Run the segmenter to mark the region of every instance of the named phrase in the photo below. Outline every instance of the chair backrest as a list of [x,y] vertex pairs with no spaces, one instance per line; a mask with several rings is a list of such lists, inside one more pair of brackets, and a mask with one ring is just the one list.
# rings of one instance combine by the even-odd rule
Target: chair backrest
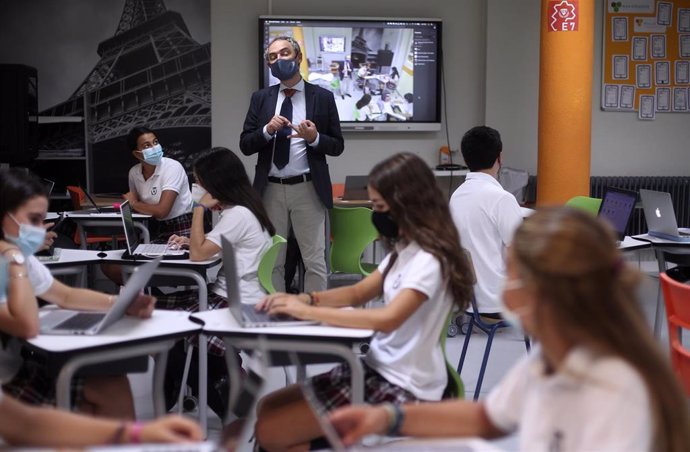
[[85,195],[81,187],[68,185],[66,187],[70,195],[71,200],[73,209],[80,210],[82,202],[85,200]]
[[331,271],[355,274],[369,275],[369,272],[361,264],[361,256],[367,246],[377,239],[378,233],[371,221],[372,212],[369,208],[359,207],[344,208],[334,207],[329,211],[330,219],[330,226],[332,241],[330,249],[330,261]]
[[690,268],[684,267],[677,267],[660,274],[660,281],[663,292],[668,325],[671,360],[674,371],[686,390],[686,394],[690,395],[690,351],[682,345],[680,329],[690,329],[690,286],[686,283],[690,278]]
[[454,310],[451,310],[441,331],[440,336],[440,342],[443,353],[447,371],[448,381],[446,388],[444,392],[444,397],[448,398],[452,397],[462,399],[464,398],[465,392],[464,384],[455,367],[448,362],[446,351],[446,342],[448,327],[449,323],[454,321]]
[[343,183],[333,183],[332,186],[332,196],[335,198],[342,198],[345,188],[345,184]]
[[277,292],[273,285],[272,278],[273,271],[278,254],[281,246],[287,242],[286,239],[278,235],[274,235],[272,238],[272,243],[262,256],[259,263],[258,272],[258,279],[263,289],[269,294]]
[[567,201],[565,204],[567,206],[579,209],[589,212],[596,216],[598,213],[601,205],[602,199],[598,198],[594,198],[585,196],[575,196]]

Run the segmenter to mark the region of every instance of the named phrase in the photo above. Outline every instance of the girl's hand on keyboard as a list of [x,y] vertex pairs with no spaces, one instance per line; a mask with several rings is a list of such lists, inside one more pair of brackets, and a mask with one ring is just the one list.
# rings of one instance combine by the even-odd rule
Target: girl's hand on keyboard
[[183,236],[173,235],[168,239],[168,247],[173,250],[176,250],[184,248],[189,248],[189,238]]

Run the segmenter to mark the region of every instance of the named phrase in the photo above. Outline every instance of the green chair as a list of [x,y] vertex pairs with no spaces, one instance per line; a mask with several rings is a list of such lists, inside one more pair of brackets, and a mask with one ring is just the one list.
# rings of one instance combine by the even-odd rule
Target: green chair
[[262,287],[268,294],[272,294],[276,292],[276,290],[273,285],[272,276],[276,260],[281,246],[287,242],[286,239],[278,235],[274,235],[272,238],[272,244],[263,254],[259,263],[258,272],[258,278]]
[[579,209],[585,211],[589,212],[596,216],[598,214],[602,199],[583,196],[575,196],[566,202],[565,205],[571,207]]
[[372,210],[362,207],[343,208],[334,207],[329,211],[330,217],[331,244],[330,249],[330,264],[331,272],[336,272],[366,276],[370,274],[377,268],[376,264],[361,263],[361,257],[366,248],[378,238],[378,233],[371,221]]
[[446,342],[448,326],[450,323],[454,321],[454,313],[452,310],[448,316],[445,325],[440,334],[440,341],[445,361],[448,379],[448,382],[444,392],[444,398],[456,398],[463,399],[465,395],[465,390],[463,381],[453,365],[450,364],[447,358],[446,351]]

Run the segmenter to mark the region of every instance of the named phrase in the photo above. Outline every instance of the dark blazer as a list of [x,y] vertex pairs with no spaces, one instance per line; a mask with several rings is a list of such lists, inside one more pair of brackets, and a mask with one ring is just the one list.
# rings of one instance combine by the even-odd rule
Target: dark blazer
[[[329,90],[304,82],[306,118],[314,122],[319,133],[319,144],[315,148],[307,145],[307,158],[314,187],[322,203],[328,208],[332,208],[332,187],[325,155],[338,156],[344,151],[344,141],[341,130],[339,118],[333,94]],[[276,105],[279,91],[279,83],[253,93],[240,138],[240,150],[247,156],[258,153],[258,161],[255,169],[254,188],[262,195],[268,181],[268,176],[272,161],[273,139],[266,141],[263,132],[263,128],[275,114]]]

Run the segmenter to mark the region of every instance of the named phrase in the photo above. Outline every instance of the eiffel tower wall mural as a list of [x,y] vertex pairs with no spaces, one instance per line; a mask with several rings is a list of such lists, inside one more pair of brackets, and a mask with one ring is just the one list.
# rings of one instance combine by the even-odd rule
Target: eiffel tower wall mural
[[64,194],[65,186],[79,184],[93,193],[123,193],[127,191],[127,172],[136,163],[125,143],[125,136],[134,125],[145,125],[155,131],[167,156],[180,161],[189,172],[197,155],[211,149],[211,91],[210,0],[1,0],[0,7],[0,63],[23,64],[37,69],[39,115],[38,156],[30,165],[39,175],[56,181],[55,192]]

